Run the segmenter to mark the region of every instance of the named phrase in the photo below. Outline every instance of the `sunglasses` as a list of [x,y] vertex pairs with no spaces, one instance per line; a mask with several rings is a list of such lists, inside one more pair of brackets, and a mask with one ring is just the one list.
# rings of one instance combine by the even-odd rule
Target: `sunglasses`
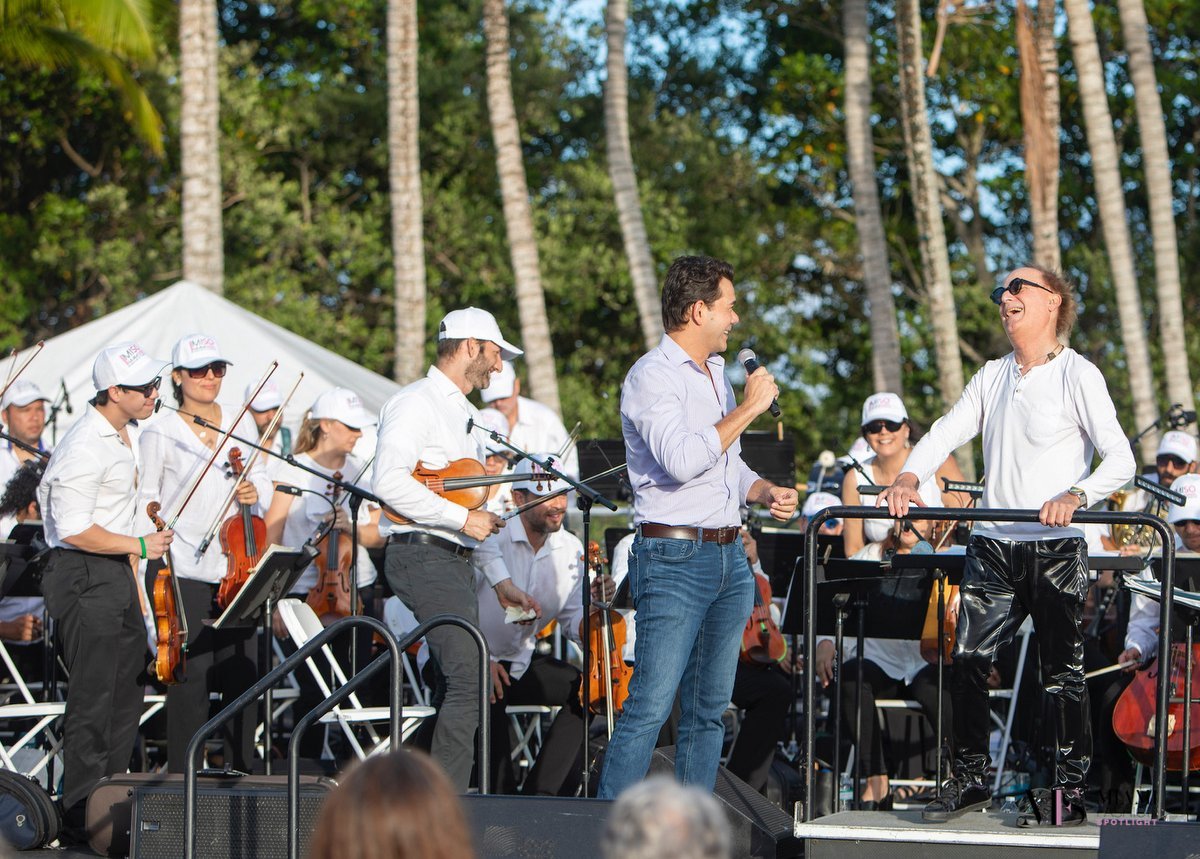
[[1161,467],[1169,465],[1176,469],[1184,468],[1187,464],[1183,459],[1175,455],[1169,454],[1164,454],[1156,457],[1156,464]]
[[1015,296],[1019,294],[1024,286],[1028,286],[1038,288],[1053,293],[1053,290],[1032,281],[1021,278],[1013,278],[1007,285],[999,286],[992,290],[990,295],[991,299],[995,304],[1000,305],[1002,297],[1006,291]]
[[201,367],[195,368],[183,368],[187,375],[193,379],[204,379],[211,370],[214,377],[219,379],[225,377],[227,367],[226,363],[221,361],[216,361]]
[[893,433],[898,432],[905,423],[888,420],[880,419],[863,425],[862,429],[865,434],[878,434],[886,430]]
[[118,385],[124,390],[138,393],[145,398],[149,398],[155,390],[159,389],[161,382],[161,377],[156,377],[147,384],[138,386],[130,385]]

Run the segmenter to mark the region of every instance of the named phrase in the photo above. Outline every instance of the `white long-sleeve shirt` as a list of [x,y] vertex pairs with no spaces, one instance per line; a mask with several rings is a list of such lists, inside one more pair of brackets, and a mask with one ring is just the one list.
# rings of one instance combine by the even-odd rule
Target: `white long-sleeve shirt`
[[[1104,378],[1097,367],[1068,347],[1054,359],[1022,375],[1012,353],[987,363],[973,377],[952,409],[935,423],[910,454],[904,469],[925,481],[953,450],[982,433],[986,480],[982,508],[1039,509],[1047,501],[1076,486],[1084,490],[1090,504],[1110,494],[1132,478],[1136,463],[1119,423]],[[1084,536],[1079,527],[1052,528],[1036,523],[979,523],[975,532],[996,539],[1027,540]],[[1094,452],[1103,460],[1093,473],[1090,468]]]
[[[139,516],[151,500],[160,502],[164,519],[170,524],[200,471],[212,456],[213,450],[203,443],[180,414],[171,414],[148,425],[142,433],[140,445],[143,471],[139,489]],[[229,452],[240,444],[231,438],[225,441],[213,465],[204,475],[194,495],[174,525],[175,536],[171,548],[173,571],[181,577],[216,584],[225,575],[228,565],[217,535],[202,555],[198,548],[229,494],[235,479],[229,471]],[[270,503],[273,486],[260,453],[245,478],[256,488],[259,497],[254,511],[260,515]],[[252,419],[245,414],[235,428],[233,434],[252,439],[258,437]],[[239,510],[235,501],[224,512],[223,521]],[[243,462],[248,462],[252,452],[242,448]],[[258,546],[259,552],[265,551],[266,546]]]
[[477,420],[478,412],[455,383],[434,365],[425,377],[404,387],[387,401],[381,410],[372,490],[392,509],[416,524],[400,525],[381,518],[380,529],[384,535],[414,531],[421,531],[472,548],[478,543],[460,531],[467,521],[468,509],[433,492],[411,477],[419,461],[433,468],[440,468],[459,458],[485,459],[482,431],[467,433],[468,419]]
[[[488,642],[493,661],[511,661],[511,677],[519,678],[529,666],[535,647],[537,633],[553,620],[558,621],[565,635],[579,643],[578,627],[582,617],[582,542],[564,528],[548,535],[542,547],[535,551],[529,541],[521,517],[514,517],[505,528],[482,542],[474,552],[480,628]],[[543,615],[536,624],[505,624],[505,612],[492,590],[493,585],[509,577],[515,585],[536,600],[542,607]]]

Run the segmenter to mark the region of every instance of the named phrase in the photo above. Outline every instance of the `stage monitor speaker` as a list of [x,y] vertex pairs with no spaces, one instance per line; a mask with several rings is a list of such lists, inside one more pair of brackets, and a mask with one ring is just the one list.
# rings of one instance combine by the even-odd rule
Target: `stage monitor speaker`
[[462,797],[469,824],[473,832],[480,859],[492,859],[496,857],[569,857],[573,859],[591,859],[600,857],[600,841],[612,803],[606,800],[571,798],[482,795],[469,794]]
[[[795,837],[792,818],[723,767],[719,767],[714,793],[725,809],[733,834],[733,855],[737,857],[766,857],[777,859],[802,856],[802,843]],[[655,749],[650,766],[650,773],[674,776],[676,746],[666,746]]]
[[1163,822],[1149,816],[1113,815],[1097,813],[1095,817],[1100,833],[1098,859],[1124,859],[1131,856],[1152,856],[1156,859],[1190,859],[1197,856],[1197,824],[1188,822]]
[[756,432],[744,432],[741,437],[741,455],[746,464],[761,476],[780,486],[791,487],[796,486],[795,463],[795,442],[791,435],[786,433],[781,441],[775,432]]
[[[211,859],[286,859],[288,850],[287,776],[246,776],[231,778],[202,778],[198,786],[196,826],[196,855]],[[182,776],[171,776],[167,781],[134,786],[130,854],[135,859],[178,859],[184,855],[184,809]],[[300,846],[302,855],[314,829],[323,802],[336,783],[329,778],[302,777],[300,787]]]

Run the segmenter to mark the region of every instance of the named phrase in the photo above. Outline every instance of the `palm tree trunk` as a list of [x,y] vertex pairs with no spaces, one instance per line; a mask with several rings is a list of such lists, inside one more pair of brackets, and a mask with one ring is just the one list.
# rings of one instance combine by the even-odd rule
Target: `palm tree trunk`
[[[868,301],[867,314],[871,331],[874,390],[902,393],[901,355],[894,298],[892,293],[886,242],[876,180],[873,137],[870,118],[871,92],[870,81],[866,0],[846,0],[843,15],[845,46],[845,109],[849,175],[852,189],[859,246],[863,261],[863,277]],[[610,15],[615,0],[609,0]]]
[[390,197],[392,221],[393,276],[395,305],[395,343],[394,378],[401,383],[413,381],[422,374],[426,330],[426,275],[423,242],[423,208],[418,137],[419,128],[418,79],[418,26],[416,0],[389,0],[387,12],[388,139]]
[[556,374],[542,284],[530,201],[515,111],[509,64],[509,29],[504,0],[484,0],[483,11],[486,48],[487,102],[496,154],[503,208],[514,274],[517,304],[532,396],[561,414]]
[[180,0],[180,133],[182,192],[182,277],[219,294],[223,292],[224,261],[223,257],[222,204],[218,122],[219,114],[217,16],[215,0]]
[[[1089,150],[1091,156],[1099,214],[1110,263],[1118,313],[1126,355],[1135,421],[1138,430],[1149,426],[1156,420],[1155,390],[1130,237],[1126,222],[1125,205],[1118,163],[1118,152],[1105,87],[1101,58],[1088,0],[1064,0],[1071,46],[1077,71]],[[1143,462],[1153,462],[1158,444],[1158,433],[1152,430],[1143,436],[1140,444]]]
[[[943,221],[938,178],[934,167],[932,135],[928,121],[923,72],[924,61],[918,0],[900,0],[896,11],[900,76],[902,121],[909,174],[917,225],[921,258],[939,378],[939,390],[944,405],[947,409],[956,402],[964,387],[964,381],[945,229]],[[954,454],[966,476],[974,475],[974,467],[970,449],[965,446]]]
[[1031,21],[1026,3],[1019,0],[1017,7],[1017,42],[1021,65],[1020,97],[1032,234],[1033,263],[1049,270],[1061,269],[1061,249],[1058,226],[1058,199],[1060,147],[1060,98],[1057,51],[1053,28],[1056,0],[1038,0],[1036,21]]
[[1143,0],[1118,0],[1118,7],[1134,90],[1139,127],[1154,254],[1157,303],[1168,396],[1172,403],[1180,403],[1188,410],[1194,410],[1193,393],[1187,361],[1176,228],[1173,207],[1173,187],[1163,111],[1156,78]]
[[629,263],[634,295],[647,348],[655,347],[662,337],[661,306],[653,259],[645,227],[636,181],[628,124],[628,79],[625,55],[627,0],[609,0],[606,11],[607,55],[606,66],[607,78],[604,90],[605,127],[609,169],[622,236]]

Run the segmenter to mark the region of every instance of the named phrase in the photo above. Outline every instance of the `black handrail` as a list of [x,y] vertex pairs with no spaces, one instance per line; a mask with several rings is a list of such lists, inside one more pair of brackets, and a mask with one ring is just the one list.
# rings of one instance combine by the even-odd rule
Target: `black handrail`
[[[488,793],[490,741],[488,726],[490,685],[489,654],[486,642],[478,629],[461,617],[447,614],[439,614],[420,624],[399,642],[385,624],[369,616],[353,615],[335,622],[314,636],[203,725],[191,739],[185,752],[184,791],[185,817],[184,846],[186,859],[195,859],[196,773],[195,762],[200,747],[205,739],[239,712],[257,701],[268,689],[279,682],[331,639],[352,627],[366,626],[381,635],[389,651],[371,663],[371,674],[375,674],[382,659],[391,660],[389,723],[392,738],[401,736],[402,702],[401,651],[426,634],[429,629],[445,624],[457,625],[472,635],[480,649],[481,666],[480,679],[480,736],[478,742],[481,772],[479,778],[481,793]],[[347,684],[352,692],[358,685],[355,681],[361,672]],[[336,693],[327,700],[337,699],[330,709],[342,700]],[[293,776],[289,772],[289,794],[292,789]],[[297,795],[299,781],[295,779]]]
[[[805,659],[803,664],[805,724],[804,752],[801,762],[803,776],[802,817],[805,822],[813,820],[814,778],[813,774],[815,721],[814,655],[816,647],[816,552],[806,551],[804,558],[803,606]],[[1121,524],[1150,527],[1158,532],[1162,543],[1162,562],[1159,643],[1160,659],[1170,652],[1170,630],[1174,588],[1175,550],[1173,533],[1164,520],[1146,513],[1081,511],[1072,516],[1072,524]],[[920,507],[911,506],[907,518],[919,520],[1032,523],[1039,522],[1039,510]],[[825,509],[810,519],[806,533],[806,546],[815,546],[820,526],[829,518],[884,519],[892,517],[885,508],[836,506]],[[1153,813],[1159,820],[1165,819],[1164,796],[1166,773],[1167,731],[1157,731],[1155,745]],[[1168,713],[1170,686],[1169,672],[1159,672],[1157,691],[1157,713]]]

